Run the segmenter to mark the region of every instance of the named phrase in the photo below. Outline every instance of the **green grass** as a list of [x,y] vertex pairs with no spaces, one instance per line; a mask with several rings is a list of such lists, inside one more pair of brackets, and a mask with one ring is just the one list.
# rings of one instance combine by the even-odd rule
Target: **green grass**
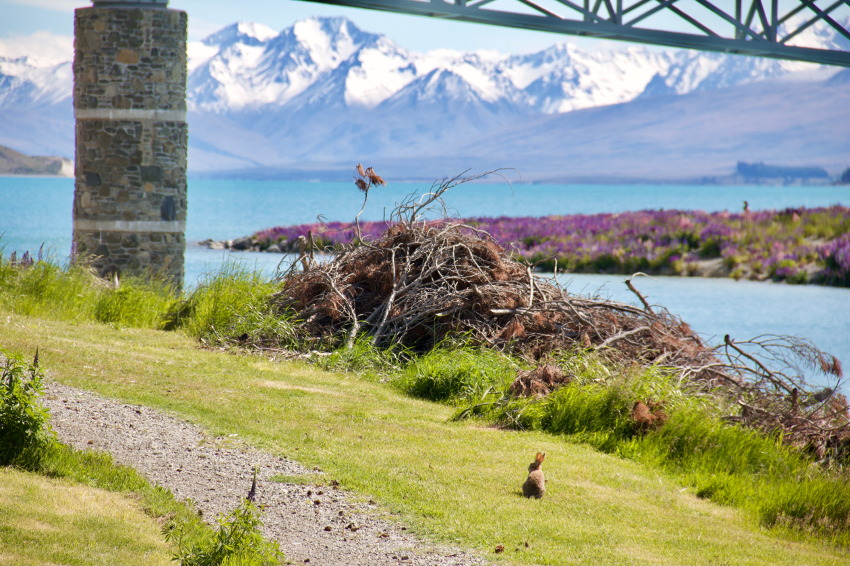
[[[0,557],[8,551],[11,563],[36,562],[90,563],[93,552],[97,563],[134,559],[138,563],[161,562],[161,550],[170,546],[150,542],[161,537],[156,520],[180,530],[188,544],[207,538],[212,534],[188,505],[176,502],[169,490],[152,486],[140,475],[128,467],[115,465],[108,454],[75,450],[58,442],[51,428],[49,411],[40,403],[43,389],[43,365],[38,363],[38,355],[31,363],[14,353],[0,348],[2,363],[0,370],[0,470],[9,473],[8,487],[0,496],[1,517],[0,528],[15,545],[7,548],[0,541]],[[128,532],[139,531],[138,544],[127,545]],[[34,479],[33,473],[63,481],[51,483]],[[25,553],[14,550],[21,543],[28,548]]]
[[[76,564],[99,563],[162,563],[161,554],[168,550],[170,557],[177,549],[175,545],[166,543],[162,532],[164,528],[182,530],[187,545],[212,537],[212,529],[200,519],[190,502],[178,502],[170,491],[160,486],[153,486],[132,468],[114,463],[110,455],[100,452],[80,451],[55,442],[41,448],[35,464],[28,471],[17,467],[0,467],[0,472],[17,473],[0,504],[8,509],[7,518],[21,517],[10,522],[16,526],[3,525],[0,529],[10,532],[10,540],[32,540],[35,547],[23,554],[12,553],[0,543],[0,558],[5,551],[22,559],[2,563],[63,563]],[[138,543],[129,545],[123,543],[133,531],[138,530]],[[78,508],[74,499],[63,499],[62,493],[74,495],[87,505]],[[67,515],[72,515],[68,529],[63,530],[52,527],[63,524]],[[18,504],[38,507],[37,511],[22,511]],[[27,501],[38,492],[43,500]],[[36,527],[26,527],[28,517]],[[42,530],[37,526],[42,524],[51,526]]]
[[108,454],[90,451],[78,451],[55,442],[42,448],[31,471],[9,466],[0,468],[3,479],[0,486],[0,564],[40,564],[168,564],[177,546],[166,542],[162,532],[163,527],[178,527],[185,533],[187,542],[208,538],[213,532],[199,517],[190,504],[178,502],[167,489],[151,485],[133,469],[115,464]]
[[278,336],[277,342],[266,345],[286,346],[295,341],[294,329],[286,320],[270,315],[265,308],[269,297],[280,287],[238,262],[225,263],[221,270],[205,275],[196,289],[167,314],[161,314],[168,321],[164,324],[170,329],[182,328],[189,334],[207,342],[216,344],[229,341],[244,334],[244,340],[257,341],[269,336]]
[[[397,512],[421,534],[473,548],[497,562],[564,564],[584,563],[807,564],[850,563],[845,549],[782,525],[768,529],[745,511],[713,503],[697,496],[682,480],[682,472],[596,450],[586,438],[533,431],[506,430],[475,419],[453,422],[459,407],[411,397],[394,386],[297,363],[274,363],[261,357],[228,355],[196,348],[194,340],[181,334],[82,323],[72,324],[6,313],[0,314],[0,331],[5,345],[19,351],[33,351],[38,344],[44,360],[59,381],[133,403],[145,404],[182,415],[218,435],[237,434],[251,444],[320,468],[344,488],[373,498],[391,512]],[[539,501],[522,499],[520,488],[527,466],[536,451],[546,451],[547,496]],[[505,554],[493,554],[496,544],[505,544]],[[595,368],[594,359],[577,362]]]
[[[423,356],[375,349],[367,339],[359,339],[351,350],[341,349],[319,358],[316,365],[326,370],[347,372],[347,377],[370,388],[388,380],[393,389],[420,399],[442,402],[438,412],[448,421],[473,417],[472,422],[443,426],[517,429],[545,432],[544,441],[591,448],[638,463],[702,498],[742,509],[751,523],[792,537],[813,536],[847,548],[850,544],[850,489],[847,474],[823,473],[804,456],[787,449],[774,439],[720,423],[719,417],[729,412],[717,398],[684,394],[659,370],[617,373],[598,358],[577,352],[565,352],[557,362],[575,379],[572,384],[541,400],[515,399],[507,390],[523,362],[483,349],[449,343]],[[177,302],[166,288],[131,279],[116,289],[97,280],[83,266],[61,268],[42,261],[25,270],[13,269],[0,258],[0,306],[16,313],[82,323],[86,321],[109,322],[126,348],[134,343],[125,327],[175,328],[208,344],[258,343],[285,348],[297,347],[300,341],[292,321],[269,313],[266,304],[278,286],[236,263],[206,277],[196,291]],[[296,365],[281,366],[313,376],[302,385],[255,378],[246,395],[242,381],[217,383],[220,403],[233,394],[253,409],[240,417],[237,405],[226,415],[207,415],[200,407],[209,401],[193,395],[215,365],[192,378],[185,374],[164,389],[186,393],[190,399],[185,405],[156,395],[157,378],[147,387],[128,387],[143,402],[185,412],[190,406],[196,419],[245,434],[242,427],[273,420],[277,398],[269,389],[287,391],[289,396],[345,397],[337,387],[317,388],[310,384],[323,372]],[[672,419],[658,432],[637,436],[628,415],[634,400],[664,400]],[[309,423],[322,427],[338,418],[351,419],[367,429],[374,421],[339,415],[331,411],[307,414],[297,423],[308,443],[316,436]],[[430,523],[404,496],[386,501],[411,514],[427,531],[469,544],[471,539]],[[172,352],[139,362],[153,375],[171,378]],[[261,426],[255,440],[278,451],[289,445]],[[124,368],[116,374],[128,384],[139,369]],[[351,405],[354,415],[386,409],[373,403],[368,409]],[[381,493],[372,482],[355,486],[365,493]],[[109,375],[109,367],[85,368],[93,375]],[[293,456],[303,461],[304,449],[296,444]],[[105,387],[100,381],[81,378],[92,387]],[[314,457],[321,459],[322,452],[313,446]],[[102,360],[102,352],[92,352],[93,359]],[[362,463],[356,470],[367,470],[371,464]],[[397,403],[382,395],[382,403]],[[426,489],[421,497],[435,497]],[[86,325],[86,334],[98,327]],[[450,443],[442,446],[450,454]]]
[[37,262],[25,269],[10,265],[8,258],[0,256],[0,306],[15,313],[70,321],[93,321],[121,326],[152,328],[158,328],[165,312],[172,308],[175,298],[170,288],[155,278],[148,279],[128,277],[120,281],[119,288],[98,278],[90,268],[82,263],[74,265],[61,265],[50,260]]
[[47,477],[10,468],[0,468],[0,564],[56,564],[79,565],[114,564],[171,564],[171,547],[163,540],[157,520],[142,511],[137,501],[123,495],[83,485],[67,479]]
[[[686,394],[659,368],[614,374],[599,358],[578,351],[565,356],[559,361],[573,381],[542,399],[517,399],[507,391],[515,372],[507,358],[498,363],[498,354],[464,348],[434,351],[404,372],[416,374],[414,381],[404,375],[395,381],[404,389],[437,400],[452,400],[459,409],[457,416],[477,416],[483,420],[515,428],[545,431],[666,472],[701,497],[745,510],[764,526],[789,525],[818,535],[843,546],[850,546],[850,475],[844,470],[822,470],[810,457],[782,445],[778,438],[766,437],[753,431],[722,423],[721,417],[734,411],[715,396]],[[663,401],[670,418],[666,425],[654,432],[638,434],[631,418],[631,408],[636,401]],[[449,395],[445,383],[453,384]],[[466,383],[457,374],[472,382]]]

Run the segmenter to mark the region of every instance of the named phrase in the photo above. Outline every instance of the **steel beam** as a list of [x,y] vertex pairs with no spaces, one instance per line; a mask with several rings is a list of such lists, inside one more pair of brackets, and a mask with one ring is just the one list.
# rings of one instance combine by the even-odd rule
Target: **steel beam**
[[[711,0],[692,0],[687,7],[682,0],[597,0],[591,4],[589,0],[550,0],[545,5],[539,0],[500,0],[499,7],[511,2],[524,8],[525,13],[486,8],[493,0],[306,0],[324,4],[361,8],[498,26],[698,50],[808,62],[827,65],[850,67],[850,52],[799,47],[787,45],[787,41],[818,21],[824,22],[845,37],[850,38],[850,30],[828,15],[842,5],[850,6],[850,0],[839,0],[824,8],[817,5],[817,0],[796,0],[800,3],[784,14],[779,14],[779,0],[766,0],[767,7],[759,0],[735,0],[734,13],[727,12]],[[661,11],[669,12],[695,29],[694,33],[643,28],[634,25]],[[688,9],[696,6],[707,9],[722,20],[728,29],[711,29]],[[780,38],[779,25],[787,25],[791,18],[802,13],[800,24],[784,30],[784,36]]]

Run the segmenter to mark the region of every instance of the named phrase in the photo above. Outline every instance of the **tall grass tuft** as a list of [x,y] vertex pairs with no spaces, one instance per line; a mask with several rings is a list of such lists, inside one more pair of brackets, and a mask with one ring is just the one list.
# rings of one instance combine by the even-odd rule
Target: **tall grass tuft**
[[445,343],[411,362],[394,380],[396,386],[414,396],[436,401],[458,403],[483,399],[494,391],[507,389],[520,366],[514,361],[497,351],[474,347],[464,344],[453,344]]
[[30,263],[15,262],[0,255],[0,306],[18,314],[51,318],[76,322],[93,321],[130,327],[157,328],[161,327],[163,314],[170,309],[176,298],[170,286],[154,275],[147,277],[127,277],[117,286],[102,279],[83,261],[61,263],[49,258]]
[[250,270],[239,262],[227,262],[218,271],[207,273],[193,292],[185,299],[175,304],[166,316],[165,329],[182,328],[191,335],[207,342],[217,344],[226,343],[237,337],[249,342],[276,340],[278,344],[265,344],[283,346],[294,343],[296,339],[294,327],[285,316],[277,316],[268,311],[268,299],[279,287],[260,273]]

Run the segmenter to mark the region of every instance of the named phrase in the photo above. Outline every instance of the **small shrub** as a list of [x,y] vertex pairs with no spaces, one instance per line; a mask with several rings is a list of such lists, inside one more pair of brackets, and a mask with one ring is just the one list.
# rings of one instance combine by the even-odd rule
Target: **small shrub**
[[186,541],[185,533],[180,527],[165,529],[166,540],[176,540],[178,549],[173,558],[183,566],[269,566],[281,564],[285,558],[276,541],[267,541],[260,532],[262,510],[246,499],[226,517],[222,514],[218,520],[218,528],[215,533],[191,542]]
[[506,390],[516,375],[517,365],[505,356],[492,350],[478,349],[465,346],[442,346],[435,349],[410,364],[397,379],[396,384],[402,389],[415,396],[436,401],[456,401],[480,399],[493,390]]
[[39,366],[37,353],[33,363],[25,363],[22,357],[0,350],[0,357],[5,357],[5,362],[0,373],[0,465],[19,465],[30,468],[39,462],[45,449],[55,442],[54,435],[49,425],[49,411],[40,404],[39,399],[43,392],[43,373]]

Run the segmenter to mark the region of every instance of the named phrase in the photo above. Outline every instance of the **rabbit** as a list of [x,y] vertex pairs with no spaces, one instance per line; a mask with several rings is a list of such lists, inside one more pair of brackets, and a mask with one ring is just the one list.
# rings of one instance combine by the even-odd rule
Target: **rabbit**
[[530,464],[528,468],[529,472],[528,477],[522,487],[523,496],[528,498],[533,497],[541,499],[545,492],[545,480],[543,472],[541,468],[543,461],[545,457],[545,453],[538,452],[536,456],[535,461]]

